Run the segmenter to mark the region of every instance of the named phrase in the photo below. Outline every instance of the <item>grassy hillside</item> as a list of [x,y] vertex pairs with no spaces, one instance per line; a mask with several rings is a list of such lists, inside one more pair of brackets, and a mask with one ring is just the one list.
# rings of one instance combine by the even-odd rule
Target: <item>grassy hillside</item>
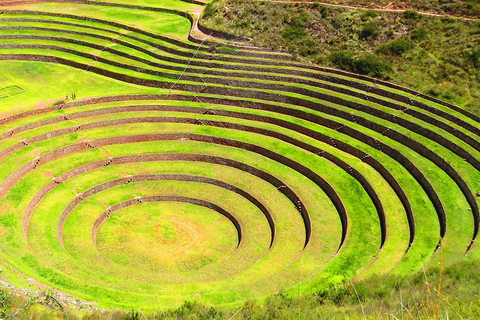
[[478,1],[464,0],[441,1],[433,0],[421,0],[417,1],[413,0],[396,1],[380,0],[373,1],[363,0],[326,0],[320,2],[330,4],[355,6],[373,9],[411,9],[429,13],[455,15],[466,17],[478,18],[480,15],[480,5]]
[[[480,40],[480,21],[420,15],[412,11],[404,13],[342,8],[312,4],[293,4],[257,1],[215,0],[208,5],[203,15],[202,23],[211,28],[253,39],[255,44],[293,52],[301,58],[323,65],[329,66],[382,78],[460,105],[473,112],[480,113],[480,89],[479,85],[480,69],[480,52],[478,48]],[[429,7],[428,1],[414,2],[420,7]]]

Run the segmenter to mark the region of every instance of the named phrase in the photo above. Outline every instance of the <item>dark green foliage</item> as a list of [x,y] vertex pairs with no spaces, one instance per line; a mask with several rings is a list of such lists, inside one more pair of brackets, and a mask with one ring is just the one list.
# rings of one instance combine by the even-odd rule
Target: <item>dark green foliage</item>
[[287,39],[290,40],[297,40],[307,35],[307,33],[305,29],[303,27],[287,26],[282,33],[282,36]]
[[284,20],[287,25],[283,31],[282,34],[283,37],[289,40],[294,41],[304,37],[307,35],[307,31],[305,29],[308,24],[310,20],[308,13],[304,10],[300,10],[298,14],[292,17],[285,17]]
[[411,19],[414,20],[419,18],[419,16],[418,12],[417,12],[413,10],[406,10],[403,14],[403,18],[407,19]]
[[391,54],[399,56],[413,48],[414,44],[409,40],[405,39],[397,39],[387,43],[379,45],[376,49],[376,53],[387,55],[387,54]]
[[379,78],[386,78],[388,72],[391,71],[391,66],[385,61],[376,55],[370,54],[364,56],[359,58],[355,58],[353,52],[349,51],[342,51],[331,54],[329,58],[332,63],[337,67],[344,70],[357,73]]
[[124,320],[140,320],[140,316],[139,312],[132,310],[131,309],[131,313],[130,311],[125,317]]
[[414,30],[411,35],[411,39],[414,40],[418,40],[420,41],[426,39],[428,35],[428,31],[424,28],[420,28],[415,30]]
[[442,17],[441,19],[442,23],[449,24],[455,23],[456,21],[456,19],[451,17]]
[[206,19],[213,16],[217,11],[216,5],[217,1],[216,0],[212,0],[214,1],[208,3],[205,7],[205,8],[203,12],[202,18]]
[[330,9],[329,8],[325,6],[321,6],[319,10],[321,14],[322,18],[324,18],[324,19],[328,17],[330,13]]
[[472,62],[475,67],[475,68],[480,69],[480,48],[476,48],[475,51],[474,49],[470,55],[470,58]]
[[354,63],[353,52],[346,50],[344,51],[336,52],[330,55],[329,58],[332,63],[336,66],[344,70],[346,70],[350,71],[354,69]]
[[200,304],[196,302],[185,301],[183,305],[176,309],[170,310],[167,313],[169,319],[178,319],[201,320],[206,320],[223,319],[223,313],[218,311],[213,307],[208,307]]
[[380,35],[381,29],[381,28],[378,22],[370,22],[365,24],[359,34],[359,38],[362,40],[371,39],[375,39]]
[[312,56],[317,54],[319,50],[318,45],[318,43],[311,36],[307,34],[307,35],[298,41],[297,40],[296,44],[291,46],[290,51],[298,53],[300,56],[307,57]]
[[379,15],[378,11],[369,9],[362,13],[360,17],[362,21],[365,21],[371,18],[374,18],[378,16]]
[[370,54],[360,58],[356,61],[356,67],[354,72],[374,77],[381,78],[386,78],[388,72],[391,71],[391,66],[384,60],[373,54]]
[[5,290],[6,289],[1,289],[0,292],[0,318],[4,319],[5,318],[11,314],[8,311],[12,303],[12,295]]
[[472,100],[464,106],[468,111],[473,113],[476,114],[480,114],[480,99],[474,99]]
[[477,2],[472,1],[468,3],[467,2],[466,8],[469,14],[470,14],[473,16],[479,16],[480,14],[480,5],[477,0]]

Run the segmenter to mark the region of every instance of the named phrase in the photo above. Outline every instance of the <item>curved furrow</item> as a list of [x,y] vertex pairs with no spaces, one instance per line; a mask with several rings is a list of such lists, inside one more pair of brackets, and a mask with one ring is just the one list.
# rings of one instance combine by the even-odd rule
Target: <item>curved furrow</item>
[[[215,185],[238,194],[246,199],[256,206],[264,215],[269,225],[271,234],[270,249],[275,239],[275,227],[272,215],[264,205],[257,199],[249,193],[231,184],[226,183],[219,180],[201,176],[186,175],[180,174],[157,174],[155,175],[141,175],[115,179],[99,185],[97,185],[79,194],[63,211],[58,223],[58,238],[61,244],[64,248],[63,237],[63,231],[65,222],[72,211],[83,201],[87,198],[101,191],[127,183],[133,183],[147,181],[180,181],[197,182]],[[240,230],[240,223],[236,220],[235,225],[239,234],[238,247],[241,241]],[[95,223],[95,233],[104,221],[102,220],[99,224]],[[33,211],[29,211],[26,215],[30,215],[36,209],[32,207]],[[103,217],[103,219],[106,219],[107,211],[106,211]],[[218,212],[218,210],[212,206],[211,208]],[[115,211],[113,208],[110,213]],[[70,175],[70,179],[74,177]],[[230,214],[232,218],[234,217]]]
[[[207,79],[211,83],[229,85],[240,87],[244,86],[257,89],[266,89],[287,92],[297,93],[334,103],[345,106],[352,109],[363,111],[380,118],[397,124],[412,131],[428,137],[434,141],[456,153],[460,157],[464,158],[478,170],[480,167],[480,162],[474,157],[462,148],[429,129],[423,128],[417,124],[400,118],[395,115],[390,115],[384,112],[365,105],[353,102],[340,98],[312,91],[312,90],[300,88],[292,88],[282,84],[273,84],[263,85],[259,83],[253,86],[251,82],[247,83],[243,81],[223,80],[220,77],[215,79]],[[130,67],[124,64],[110,62],[106,59],[100,58],[96,58],[98,61],[107,63],[124,68],[128,68],[137,71],[141,71],[135,67]],[[175,78],[174,74],[151,72],[144,70],[140,72],[171,78]],[[476,219],[478,219],[478,208],[476,209],[470,196],[469,201]],[[479,143],[468,137],[467,143],[477,148]],[[183,80],[197,81],[200,78],[183,75]],[[457,183],[467,197],[467,193],[463,182]],[[326,112],[333,115],[338,115],[333,111],[327,111],[323,108],[322,112]],[[441,166],[444,171],[446,167],[445,163],[435,163]],[[388,131],[391,128],[382,128],[380,132]],[[447,131],[458,132],[450,127]],[[452,177],[456,182],[460,177]],[[89,57],[93,59],[93,55],[83,55]],[[372,123],[368,127],[372,129]],[[419,152],[417,147],[415,151]],[[201,78],[204,83],[206,81]],[[466,135],[462,135],[464,138]]]
[[[0,157],[4,156],[27,145],[62,135],[89,129],[120,125],[130,123],[181,123],[210,126],[250,132],[275,138],[293,145],[317,155],[324,157],[332,162],[354,177],[364,188],[374,204],[378,214],[382,235],[380,248],[382,248],[385,242],[387,231],[386,233],[385,213],[381,202],[375,190],[364,176],[358,171],[350,165],[339,158],[328,152],[275,131],[244,125],[221,121],[216,121],[210,120],[206,121],[193,118],[163,117],[158,117],[136,118],[106,121],[77,126],[43,134],[42,135],[26,139],[21,142],[3,150],[0,153]],[[275,118],[268,119],[253,115],[249,117],[244,113],[222,112],[222,114],[227,116],[266,122],[270,119],[269,123],[275,122]],[[296,126],[290,123],[281,121],[276,125],[283,124],[285,128],[292,127],[296,128],[298,132],[315,137],[315,133],[313,130],[305,129],[300,126]],[[414,235],[414,223],[411,214],[411,208],[406,207],[409,223],[411,229],[410,236],[410,245],[413,241]],[[399,183],[395,182],[391,186],[397,191],[396,189],[400,190],[400,197],[405,198],[402,188],[396,188]],[[77,117],[71,115],[57,118],[58,121],[64,121],[67,119],[74,119]],[[193,111],[186,108],[179,108],[176,110],[170,106],[169,110],[180,111]],[[345,229],[347,228],[347,222],[346,217],[340,216]],[[347,233],[342,234],[342,244]],[[21,129],[14,129],[16,132]],[[338,198],[334,195],[333,199]],[[206,110],[202,109],[202,113]],[[200,110],[196,110],[198,114]]]
[[[453,151],[461,157],[467,159],[476,169],[480,168],[480,162],[465,150],[431,130],[424,128],[416,123],[403,119],[399,116],[390,114],[366,105],[353,102],[327,94],[316,92],[314,95],[311,90],[299,88],[292,89],[284,88],[271,88],[275,90],[302,94],[365,112],[372,115],[399,125],[421,135],[429,137],[443,146]],[[433,125],[453,135],[480,151],[480,143],[476,140],[455,128],[452,127],[429,116],[397,104],[392,103],[373,97],[370,98],[363,94],[354,92],[350,90],[338,89],[332,86],[322,84],[314,81],[268,75],[260,76],[254,74],[236,73],[231,73],[227,76],[236,77],[253,78],[272,81],[280,81],[290,83],[304,84],[310,86],[327,89],[363,99],[389,108],[406,112],[410,115],[425,122]],[[27,45],[4,45],[3,48],[16,47],[46,49],[57,50],[74,54],[124,68],[155,75],[175,79],[177,75],[167,73],[143,70],[123,64],[117,63],[98,57],[69,49],[65,49],[57,46]],[[219,79],[207,79],[209,83],[233,85],[238,87],[242,87],[241,83],[234,83],[230,80],[223,80]],[[103,47],[99,45],[90,45],[94,48],[111,52],[116,54],[120,53],[119,51]],[[205,82],[203,77],[199,78],[194,76],[182,75],[184,80],[193,81],[197,81],[200,79]],[[226,75],[225,73],[205,72],[196,69],[204,75]],[[143,60],[129,55],[120,54],[122,56],[137,60]],[[70,42],[84,45],[84,42],[74,40]],[[265,86],[258,85],[253,87],[259,89],[265,89]],[[38,36],[39,39],[53,39],[49,37]],[[181,71],[182,67],[175,67],[174,70]],[[66,40],[62,38],[57,38],[53,40],[61,41]],[[156,67],[163,67],[166,65],[156,65]],[[251,88],[251,83],[247,85]]]
[[[306,235],[304,246],[307,246],[310,239],[311,230],[310,217],[307,210],[300,197],[282,181],[270,174],[254,167],[231,159],[198,154],[158,154],[154,155],[145,155],[114,157],[107,160],[96,161],[71,170],[53,179],[38,192],[28,206],[23,219],[23,230],[25,238],[28,238],[28,225],[38,203],[59,184],[82,173],[106,166],[111,165],[143,161],[171,161],[175,160],[190,161],[199,161],[229,166],[249,173],[266,181],[274,186],[290,200],[295,207],[297,207],[302,216],[305,225]],[[15,179],[17,181],[29,171],[40,165],[47,163],[57,158],[57,154],[65,155],[82,150],[88,150],[90,147],[83,143],[77,145],[73,148],[70,146],[56,152],[51,152],[40,158],[30,162],[21,169],[16,171],[7,181],[13,184]],[[100,147],[104,142],[106,146],[109,140],[113,140],[108,138],[101,141],[96,141]],[[1,184],[0,189],[7,190],[10,188],[3,183]],[[164,138],[178,139],[179,134],[174,137],[163,136]],[[117,137],[117,143],[128,143],[125,141],[121,141]]]
[[[467,135],[459,133],[458,130],[455,130],[448,126],[443,126],[443,130],[444,129],[453,134],[462,137],[460,138],[473,146],[474,146],[478,148],[478,143],[474,140],[467,136]],[[399,110],[403,110],[404,112],[408,111],[416,116],[419,114],[410,108],[407,108],[393,104],[392,106],[391,104],[386,106]],[[468,128],[468,130],[475,132],[478,134],[480,131],[476,128],[470,125],[471,126],[469,126],[462,122],[459,123],[462,125]],[[358,94],[354,96],[361,97],[363,96],[363,99],[368,100],[369,100],[368,96],[366,96],[363,94]],[[340,92],[351,94],[354,93],[349,90],[345,91],[345,89],[340,89],[339,93]],[[430,117],[427,116],[423,116],[423,120],[428,122],[430,121],[428,120],[433,121]],[[302,82],[300,78],[300,83],[309,84],[311,84],[310,81]],[[381,102],[383,101],[376,101],[379,99],[373,98],[372,102],[377,102],[375,103]],[[409,99],[408,103],[412,104],[414,100],[410,99]],[[274,80],[281,80],[283,79],[271,78],[269,79]],[[329,87],[329,91],[330,90],[334,89],[330,86]],[[104,50],[108,50],[111,48],[104,48]],[[437,121],[436,124],[440,124],[442,123]],[[385,101],[384,103],[380,103],[383,105],[386,105]],[[441,115],[445,117],[445,113]],[[368,91],[370,91],[370,88],[367,88]],[[133,58],[130,55],[129,58]],[[316,86],[318,86],[318,83],[316,83]],[[265,79],[264,76],[263,79]],[[450,118],[452,118],[451,115]],[[60,40],[62,39],[57,39]]]
[[[38,23],[52,25],[62,25],[72,27],[82,28],[109,33],[110,33],[147,44],[157,48],[168,48],[167,52],[176,54],[179,50],[175,51],[173,48],[162,46],[155,42],[140,38],[129,34],[107,29],[84,24],[75,23],[63,21],[42,19],[22,18],[2,18],[0,22],[15,22]],[[186,43],[179,44],[170,38],[164,39],[160,39],[154,34],[135,28],[130,28],[126,26],[121,27],[126,31],[132,32],[136,32],[154,39],[158,39],[186,49],[192,50],[191,55],[198,49],[198,46],[190,45]],[[292,59],[290,55],[271,54],[264,52],[235,51],[235,56],[252,57],[266,59],[275,59],[282,58],[288,60]],[[27,14],[44,15],[49,16],[49,13],[35,12],[17,12],[13,10],[8,12],[9,15],[14,14]],[[221,50],[217,48],[206,48],[203,50],[210,52],[215,50],[215,53],[232,54],[227,50]],[[12,30],[17,30],[22,27],[16,27]],[[50,29],[47,31],[53,31],[59,29]],[[73,17],[67,14],[68,18],[73,18]],[[36,27],[32,27],[33,30],[38,29]],[[6,28],[2,30],[7,30],[10,28]],[[107,21],[106,24],[111,25]],[[180,56],[184,56],[184,54],[180,54]]]
[[[396,150],[378,140],[368,137],[359,131],[348,128],[345,124],[329,120],[324,122],[330,128],[336,130],[340,128],[341,132],[356,138],[361,137],[359,140],[377,149],[380,149],[403,165],[416,179],[421,185],[428,195],[431,201],[434,205],[438,214],[441,228],[440,236],[443,237],[446,230],[446,215],[442,204],[433,187],[416,166],[402,154]],[[211,88],[199,85],[185,85],[178,83],[176,88],[182,90],[214,94],[223,94],[227,96],[232,96],[252,98],[281,102],[306,107],[320,112],[328,111],[332,112],[330,108],[324,107],[318,103],[311,103],[299,98],[289,97],[278,94],[236,90],[228,88]],[[133,83],[157,87],[166,87],[164,82],[149,80],[108,72],[108,74],[114,78],[131,81]],[[0,58],[27,60],[31,59],[35,60],[39,58],[43,61],[62,63],[69,65],[68,60],[58,58],[43,56],[17,55],[13,56],[3,55]],[[402,135],[393,135],[393,130],[390,130],[389,136],[392,136],[398,141],[406,140],[408,144],[411,140],[412,142],[409,147],[413,145],[417,150],[425,147]],[[388,131],[386,127],[377,124],[370,121],[363,121],[363,123],[371,126],[368,128],[380,133]],[[89,67],[90,71],[101,74],[105,74],[103,70],[93,66],[90,67],[85,65],[74,63],[69,63],[82,69]],[[351,114],[346,113],[338,110],[335,115],[342,115],[347,119],[351,118]],[[435,160],[445,167],[445,160],[436,158]],[[473,211],[476,206],[476,204],[470,204]],[[478,217],[478,209],[473,213]],[[359,117],[355,116],[356,123]]]
[[[333,74],[344,75],[360,80],[371,82],[377,84],[381,84],[388,87],[403,91],[433,102],[447,107],[460,113],[476,120],[476,121],[480,121],[480,117],[475,116],[468,112],[454,105],[445,102],[414,91],[388,82],[356,74],[353,74],[345,71],[315,66],[302,65],[298,64],[297,67],[303,67],[308,69],[319,70],[325,71]],[[158,11],[154,8],[148,7],[133,6],[119,5],[122,7],[137,8],[149,10]],[[110,6],[117,6],[117,4],[107,3],[101,3],[101,5]],[[99,5],[99,2],[92,2],[87,1],[84,3]],[[88,20],[93,18],[79,17],[78,15],[77,17],[84,20]],[[191,20],[192,18],[186,14],[187,18]],[[100,22],[103,21],[100,19],[94,19]],[[379,90],[379,88],[372,88],[375,90]],[[392,94],[395,96],[401,96],[396,94]],[[126,25],[121,25],[127,27]],[[160,37],[162,36],[156,35]]]
[[[0,231],[3,235],[1,252],[18,270],[45,283],[92,300],[100,293],[106,305],[119,306],[140,304],[154,306],[160,300],[174,306],[191,296],[210,304],[236,303],[282,290],[313,292],[360,275],[413,272],[426,262],[435,263],[441,253],[456,261],[466,253],[478,259],[478,250],[473,250],[480,224],[477,191],[480,174],[480,118],[456,106],[388,82],[333,69],[296,62],[288,54],[227,44],[195,39],[191,32],[198,26],[198,17],[177,9],[85,0],[54,0],[73,6],[68,15],[47,4],[40,10],[5,10],[0,20],[0,60],[39,65],[59,64],[88,72],[121,82],[128,92],[152,92],[133,85],[160,89],[161,94],[137,94],[92,98],[9,113],[0,119]],[[167,30],[163,25],[130,27],[127,17],[114,16],[123,10],[132,10],[132,17],[144,13],[148,20],[163,12],[191,21],[189,41],[150,31]],[[92,5],[109,9],[95,16]],[[187,36],[188,22],[182,20],[182,33]],[[219,219],[217,232],[209,219]]]
[[[393,179],[388,177],[388,171],[381,166],[374,159],[364,152],[352,151],[352,147],[338,141],[332,141],[330,137],[308,130],[303,130],[303,132],[312,136],[320,141],[334,145],[344,151],[352,154],[360,158],[367,163],[375,167],[389,182],[402,200],[406,198],[402,195],[401,189],[395,186],[396,184]],[[325,125],[324,119],[310,114],[300,113],[297,111],[293,112],[287,108],[277,107],[273,107],[265,104],[261,107],[264,109],[270,109],[275,112],[293,115],[297,117],[303,118],[313,122]],[[286,125],[286,123],[272,118],[268,121],[280,125]],[[335,128],[338,124],[331,124],[326,127]],[[11,135],[14,131],[10,131],[2,136]],[[244,102],[242,107],[247,107],[248,102]],[[210,98],[209,103],[213,103],[214,99]],[[229,103],[223,99],[222,99],[221,103]],[[298,125],[296,130],[302,130]],[[410,219],[410,225],[413,225],[412,219]],[[431,193],[428,197],[434,197]],[[230,101],[230,103],[234,103],[234,101]],[[258,104],[256,104],[256,108],[258,108]],[[374,148],[377,144],[373,144]],[[246,116],[242,115],[240,116],[244,117]],[[410,170],[414,170],[411,167]],[[171,97],[176,98],[180,97]]]
[[137,197],[117,204],[109,208],[96,220],[92,229],[92,242],[96,244],[96,234],[103,223],[109,218],[111,214],[116,212],[126,207],[141,203],[168,201],[175,202],[183,202],[205,207],[215,211],[229,219],[236,228],[238,237],[237,248],[241,245],[243,238],[242,227],[238,219],[232,214],[223,208],[209,201],[187,197],[170,195],[172,196],[153,196]]

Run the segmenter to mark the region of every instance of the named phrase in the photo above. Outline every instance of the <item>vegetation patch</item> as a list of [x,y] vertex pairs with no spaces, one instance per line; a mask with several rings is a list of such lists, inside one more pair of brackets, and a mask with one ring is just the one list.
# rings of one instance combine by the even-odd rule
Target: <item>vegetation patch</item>
[[[351,67],[343,69],[382,78],[396,83],[460,105],[471,105],[477,98],[479,89],[476,80],[479,76],[475,58],[475,43],[479,41],[478,24],[476,20],[466,20],[449,17],[438,17],[423,15],[417,10],[407,10],[403,12],[395,12],[329,7],[318,4],[254,2],[246,3],[234,0],[220,0],[215,2],[217,12],[215,16],[203,19],[202,23],[214,29],[251,38],[256,45],[285,50],[320,65],[340,67],[331,56],[348,52],[358,58],[374,54],[382,65],[382,58],[393,67],[382,72],[365,72],[362,67],[357,69]],[[393,9],[400,6],[428,9],[441,6],[425,1],[393,5]],[[468,2],[456,1],[454,5],[444,5],[445,14],[450,14],[462,6],[466,6]],[[336,1],[340,4],[368,5],[361,1]],[[408,37],[414,41],[415,45],[408,41]],[[439,86],[442,90],[435,90]]]
[[[378,317],[438,317],[456,312],[459,317],[477,314],[477,308],[458,308],[452,296],[461,294],[449,285],[455,280],[476,287],[469,279],[479,260],[478,236],[480,229],[480,117],[468,111],[477,109],[473,95],[474,78],[463,80],[471,85],[461,100],[468,110],[435,97],[456,99],[465,62],[476,71],[477,53],[474,46],[449,60],[437,50],[437,36],[452,39],[476,37],[472,22],[449,17],[428,18],[416,11],[404,13],[350,9],[311,4],[215,1],[208,5],[198,28],[194,28],[199,6],[184,2],[143,0],[131,5],[124,0],[108,0],[102,3],[69,3],[68,12],[58,3],[21,4],[22,11],[7,5],[0,18],[0,64],[7,75],[0,82],[30,88],[25,94],[2,98],[0,127],[0,256],[2,285],[31,299],[25,300],[1,291],[2,317],[42,317],[131,319],[168,318],[217,319],[241,317],[253,319]],[[428,82],[428,95],[384,80],[399,80],[409,68],[422,81],[425,59],[441,66],[442,82]],[[218,36],[238,31],[258,42],[258,34],[295,54],[252,46],[250,42],[219,41]],[[301,55],[323,65],[302,62]],[[479,300],[472,295],[465,303]]]

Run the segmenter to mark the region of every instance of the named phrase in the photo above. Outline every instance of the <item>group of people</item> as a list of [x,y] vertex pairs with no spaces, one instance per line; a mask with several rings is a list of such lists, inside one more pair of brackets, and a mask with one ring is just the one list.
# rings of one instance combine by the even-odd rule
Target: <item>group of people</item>
[[[76,99],[76,97],[75,93],[72,93],[71,98],[72,99]],[[65,100],[68,100],[69,98],[68,94],[67,93]]]

